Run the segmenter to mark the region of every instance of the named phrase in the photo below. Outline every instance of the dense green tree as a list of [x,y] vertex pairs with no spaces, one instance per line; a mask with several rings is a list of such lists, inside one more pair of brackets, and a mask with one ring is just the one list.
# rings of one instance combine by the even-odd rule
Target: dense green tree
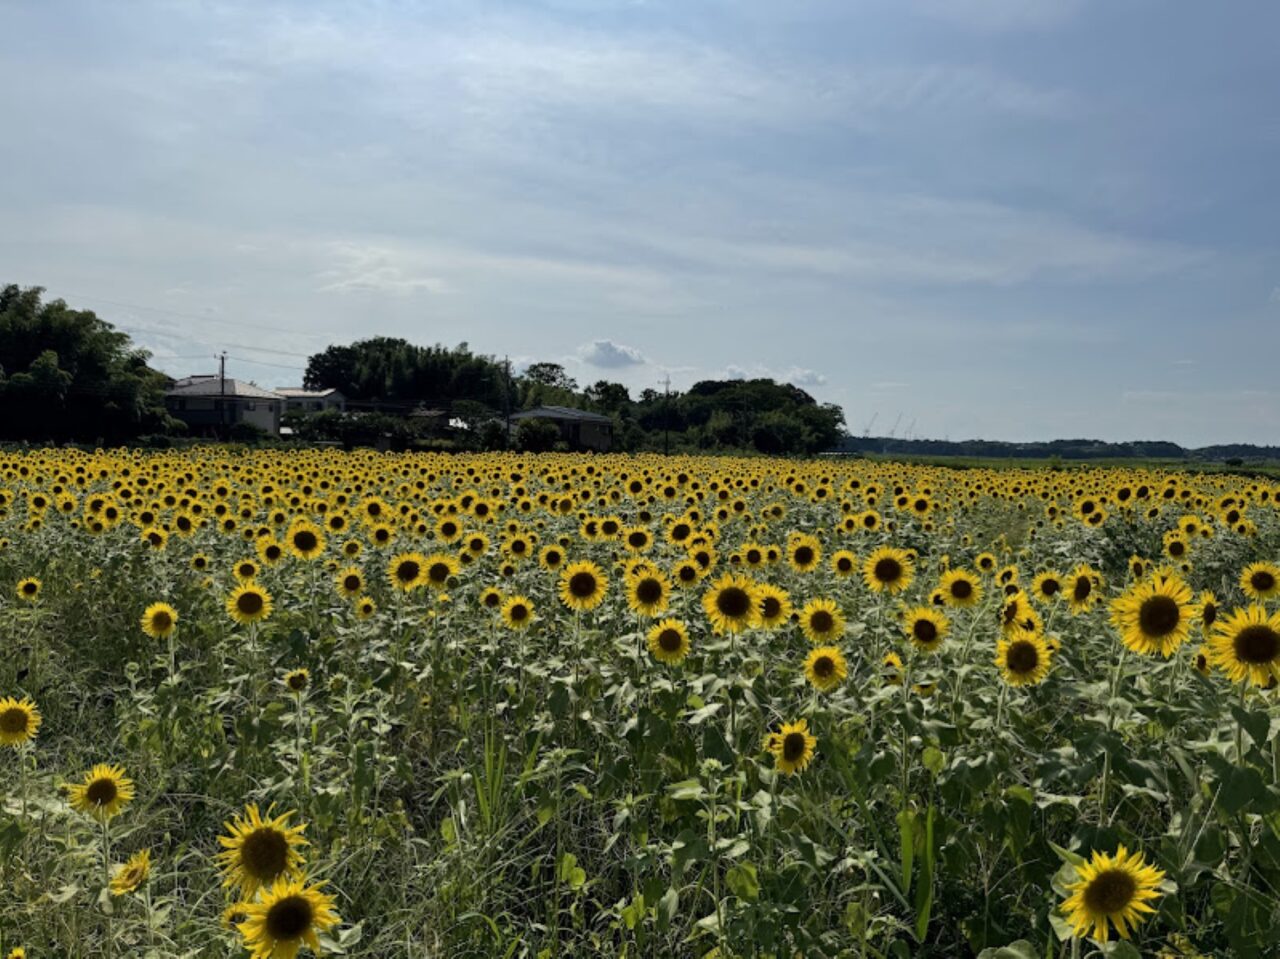
[[149,354],[133,347],[129,337],[89,311],[73,310],[60,299],[42,302],[43,288],[9,285],[0,290],[0,438],[11,439],[121,443],[145,433],[159,433],[175,428],[175,422],[165,413],[164,394],[169,378],[147,366]]

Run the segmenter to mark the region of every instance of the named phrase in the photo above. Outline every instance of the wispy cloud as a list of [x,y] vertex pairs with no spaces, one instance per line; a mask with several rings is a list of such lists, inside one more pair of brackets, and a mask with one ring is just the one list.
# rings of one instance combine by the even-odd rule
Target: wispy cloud
[[600,339],[585,345],[579,349],[578,354],[582,361],[590,365],[607,369],[614,369],[640,365],[644,365],[647,361],[641,351],[634,347],[616,343],[607,339]]

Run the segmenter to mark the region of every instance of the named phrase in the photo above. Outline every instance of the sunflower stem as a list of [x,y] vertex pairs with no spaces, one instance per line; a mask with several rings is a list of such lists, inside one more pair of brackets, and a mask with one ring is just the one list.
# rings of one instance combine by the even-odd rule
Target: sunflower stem
[[[1235,747],[1237,764],[1243,769],[1246,764],[1244,746],[1244,725],[1238,718],[1235,734]],[[1240,716],[1244,715],[1248,685],[1248,675],[1241,679],[1239,700]]]

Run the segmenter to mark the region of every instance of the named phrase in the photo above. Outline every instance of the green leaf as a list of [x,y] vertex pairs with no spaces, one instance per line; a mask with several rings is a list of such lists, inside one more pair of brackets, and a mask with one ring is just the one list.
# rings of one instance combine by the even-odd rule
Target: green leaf
[[1263,711],[1248,711],[1237,705],[1231,705],[1231,711],[1232,715],[1248,734],[1255,744],[1262,746],[1266,744],[1269,737],[1270,719],[1267,713]]
[[755,901],[759,896],[760,887],[756,868],[752,863],[737,863],[726,874],[726,883],[733,894],[742,899]]
[[1020,939],[1006,946],[985,949],[980,952],[977,959],[1040,959],[1033,945],[1026,940]]
[[910,891],[914,853],[914,843],[915,813],[909,810],[902,810],[896,816],[900,832],[901,883],[904,894]]
[[922,756],[922,764],[935,776],[939,775],[942,771],[945,765],[945,757],[941,750],[933,746],[929,746],[924,749]]
[[931,804],[926,815],[923,852],[923,856],[917,888],[915,905],[917,914],[915,930],[917,941],[923,941],[929,924],[933,899],[933,880],[935,861],[934,836],[934,827],[935,809]]

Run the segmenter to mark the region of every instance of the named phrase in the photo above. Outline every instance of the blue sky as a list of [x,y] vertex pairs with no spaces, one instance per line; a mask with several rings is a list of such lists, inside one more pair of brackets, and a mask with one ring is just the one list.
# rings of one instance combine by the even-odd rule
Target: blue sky
[[670,377],[677,388],[707,377],[771,374],[845,407],[851,431],[897,429],[928,437],[1168,439],[1195,445],[1221,441],[1280,442],[1280,56],[1280,3],[1173,0],[746,0],[478,2],[25,2],[0,0],[0,281],[34,284],[121,325],[173,375],[212,370],[212,353],[227,350],[230,374],[271,386],[299,381],[306,354],[376,333],[564,364],[581,383],[614,378],[638,390]]

